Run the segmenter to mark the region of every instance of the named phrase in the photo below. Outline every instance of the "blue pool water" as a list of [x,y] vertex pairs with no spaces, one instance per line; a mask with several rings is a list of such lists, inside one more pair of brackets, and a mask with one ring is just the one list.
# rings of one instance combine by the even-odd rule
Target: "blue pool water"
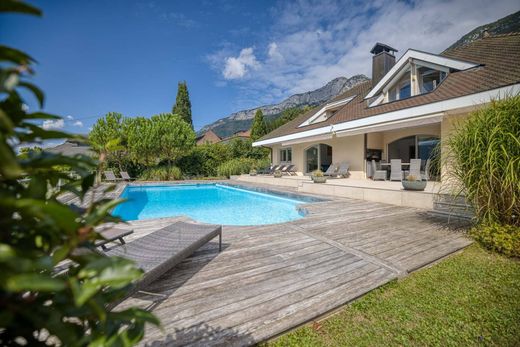
[[120,197],[129,200],[115,207],[113,214],[118,216],[127,221],[179,216],[184,215],[201,222],[207,223],[229,225],[258,225],[279,223],[297,219],[302,217],[296,206],[307,201],[283,197],[217,184],[202,184],[198,185],[138,186],[127,186]]

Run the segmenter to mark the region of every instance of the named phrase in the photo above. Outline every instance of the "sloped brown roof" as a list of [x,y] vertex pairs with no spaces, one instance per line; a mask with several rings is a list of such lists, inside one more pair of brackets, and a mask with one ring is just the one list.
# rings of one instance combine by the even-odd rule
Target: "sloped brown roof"
[[196,142],[198,145],[208,143],[216,143],[222,140],[221,139],[216,133],[215,134],[212,130],[208,130],[202,135],[198,137],[197,136]]
[[364,82],[338,96],[331,101],[340,100],[355,95],[354,99],[337,111],[325,121],[300,127],[298,126],[319,111],[322,106],[317,107],[276,129],[259,140],[265,140],[344,122],[431,103],[477,93],[513,84],[520,83],[520,33],[509,34],[486,37],[468,44],[459,48],[444,52],[441,55],[455,59],[474,62],[480,66],[466,70],[450,73],[442,83],[432,92],[411,97],[406,99],[390,102],[369,108],[364,98],[371,89],[371,81]]

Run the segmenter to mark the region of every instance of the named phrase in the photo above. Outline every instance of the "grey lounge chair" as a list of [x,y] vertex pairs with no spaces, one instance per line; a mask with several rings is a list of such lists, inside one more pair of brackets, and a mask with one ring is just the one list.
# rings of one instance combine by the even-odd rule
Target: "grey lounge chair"
[[402,181],[403,177],[402,163],[401,159],[391,159],[391,169],[390,180],[393,181]]
[[348,174],[349,168],[349,164],[346,162],[341,162],[337,171],[337,176],[340,177],[347,177],[349,173]]
[[119,241],[122,246],[126,243],[124,237],[129,235],[133,233],[133,230],[128,230],[116,228],[111,228],[99,232],[103,239],[96,240],[95,245],[102,248],[103,250],[107,250],[106,244],[116,241]]
[[327,169],[324,174],[324,176],[328,176],[332,177],[333,176],[337,176],[338,166],[334,164],[331,164]]
[[120,180],[122,179],[117,178],[113,172],[114,171],[104,171],[105,179],[107,181],[111,181],[115,182]]
[[121,171],[120,174],[121,178],[124,180],[128,181],[135,180],[135,178],[131,178],[127,172],[125,171]]
[[386,170],[378,170],[377,168],[376,161],[374,160],[371,161],[372,173],[372,180],[384,180],[386,181],[387,174]]
[[292,165],[288,165],[282,170],[282,174],[292,175],[291,174],[292,170],[294,169],[295,165],[294,165],[290,164]]
[[[102,253],[107,256],[119,256],[134,261],[138,267],[144,271],[143,276],[137,281],[133,285],[127,294],[127,297],[138,291],[146,288],[150,283],[194,253],[198,249],[217,236],[219,236],[219,252],[222,248],[222,227],[218,225],[205,225],[193,224],[182,222],[177,222],[129,243],[123,246],[112,248],[107,251]],[[112,304],[115,306],[119,302]]]
[[297,169],[295,165],[291,165],[291,166],[287,171],[289,175],[294,176],[292,175],[297,175]]
[[427,159],[426,161],[425,168],[424,172],[421,172],[421,178],[428,181],[430,178],[430,171],[431,159]]
[[420,180],[421,178],[421,169],[420,171],[421,165],[421,159],[411,159],[410,162],[410,166],[409,171],[405,171],[405,177],[407,177],[410,175],[415,177]]

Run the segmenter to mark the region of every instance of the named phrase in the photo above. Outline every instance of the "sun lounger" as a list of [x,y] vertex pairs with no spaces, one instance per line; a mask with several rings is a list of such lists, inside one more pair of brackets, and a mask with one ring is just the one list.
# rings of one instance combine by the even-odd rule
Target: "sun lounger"
[[291,165],[291,168],[286,171],[290,174],[289,175],[293,176],[291,175],[297,175],[296,167],[295,165]]
[[327,169],[324,174],[324,176],[331,176],[329,177],[337,176],[338,166],[334,164],[331,164]]
[[120,174],[121,178],[126,181],[136,180],[134,179],[136,178],[131,178],[127,172],[125,171],[121,171]]
[[344,162],[342,162],[339,166],[339,167],[337,171],[337,176],[346,177],[348,177],[349,165],[348,163]]
[[119,181],[122,179],[117,178],[113,172],[114,171],[104,171],[105,179],[106,181],[110,181],[114,182]]
[[126,243],[124,237],[129,235],[133,233],[133,230],[128,230],[117,228],[111,228],[99,232],[103,239],[96,240],[95,245],[102,248],[103,250],[107,250],[106,244],[116,241],[119,241],[122,246]]
[[293,170],[295,166],[296,165],[288,165],[286,166],[281,170],[283,175],[284,174],[291,175],[291,170]]
[[194,253],[198,249],[217,236],[219,236],[219,251],[221,251],[222,245],[222,227],[218,225],[203,225],[181,222],[177,222],[168,226],[122,246],[112,248],[107,251],[102,253],[107,256],[119,256],[134,261],[138,267],[144,271],[143,276],[136,282],[127,294],[127,297],[138,291],[146,288],[150,283]]

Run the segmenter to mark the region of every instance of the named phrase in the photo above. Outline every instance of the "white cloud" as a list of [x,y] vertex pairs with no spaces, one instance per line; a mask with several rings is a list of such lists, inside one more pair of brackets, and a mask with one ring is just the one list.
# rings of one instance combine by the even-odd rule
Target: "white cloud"
[[65,125],[64,120],[62,119],[57,119],[55,120],[44,120],[42,125],[43,129],[47,130],[52,129],[60,129],[64,127]]
[[73,116],[69,115],[65,117],[69,120],[73,120],[75,118]]
[[249,47],[241,50],[241,51],[238,57],[227,57],[225,61],[225,65],[222,74],[225,79],[240,79],[244,77],[247,73],[251,69],[255,70],[259,68],[259,64],[253,52],[253,47]]
[[73,126],[79,127],[83,127],[84,125],[82,121],[77,120],[77,122],[76,120],[73,124]]
[[252,107],[262,102],[277,102],[289,95],[318,88],[334,78],[341,76],[349,77],[359,73],[371,76],[371,56],[369,51],[376,42],[383,42],[399,50],[398,57],[409,48],[413,48],[439,54],[465,34],[476,27],[496,20],[518,10],[518,0],[501,0],[490,2],[486,0],[464,0],[436,1],[420,0],[409,2],[397,0],[377,0],[369,2],[330,0],[300,0],[292,2],[281,2],[272,11],[273,23],[267,28],[265,37],[254,43],[263,54],[255,56],[251,47],[242,49],[238,57],[234,57],[229,53],[231,48],[235,53],[238,49],[229,45],[209,57],[212,66],[222,72],[223,79],[232,80],[244,91],[240,97]]

